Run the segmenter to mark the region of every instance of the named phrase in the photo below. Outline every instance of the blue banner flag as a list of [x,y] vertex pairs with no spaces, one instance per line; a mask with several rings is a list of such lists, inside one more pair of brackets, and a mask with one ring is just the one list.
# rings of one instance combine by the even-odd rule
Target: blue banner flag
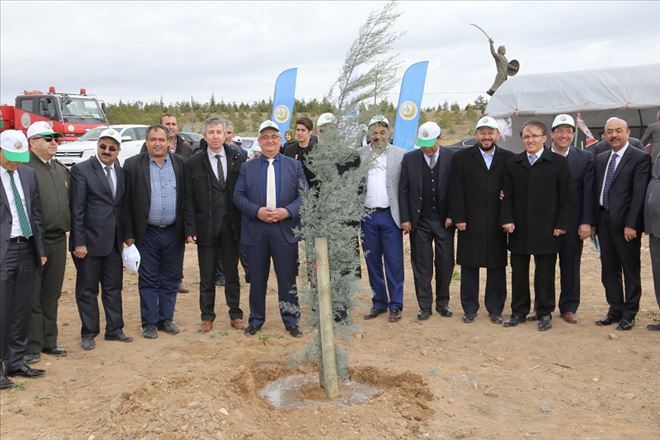
[[295,91],[297,72],[297,68],[292,68],[284,71],[279,75],[276,81],[273,102],[272,114],[271,118],[279,127],[283,143],[285,142],[284,134],[287,129],[289,129],[294,107]]
[[428,65],[428,60],[411,65],[406,71],[402,80],[400,93],[394,128],[394,137],[393,144],[407,150],[412,150],[415,143],[421,109],[421,105]]

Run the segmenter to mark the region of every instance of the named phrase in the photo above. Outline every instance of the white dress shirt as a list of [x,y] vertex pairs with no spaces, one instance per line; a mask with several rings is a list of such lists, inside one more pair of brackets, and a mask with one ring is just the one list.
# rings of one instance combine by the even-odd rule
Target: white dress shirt
[[[10,235],[11,238],[23,236],[21,228],[13,192],[11,188],[11,178],[8,171],[4,167],[0,166],[0,175],[2,182],[3,188],[8,199],[12,220]],[[14,171],[14,180],[24,208],[26,212],[29,221],[30,218],[30,214],[27,209],[27,205],[25,201],[25,196],[23,190],[21,180],[18,171]]]
[[109,165],[104,164],[97,155],[96,157],[100,164],[102,168],[103,173],[107,180],[107,174],[106,167],[110,166],[111,170],[111,174],[113,183],[112,193],[116,195],[117,183],[117,177],[115,167],[115,165],[114,161],[113,164],[109,166]]
[[387,181],[386,177],[387,163],[387,150],[379,156],[374,156],[372,166],[369,170],[367,180],[367,187],[365,201],[365,207],[372,209],[375,208],[387,208],[390,206],[387,191]]
[[226,153],[224,147],[219,151],[221,152],[216,153],[207,148],[207,152],[210,164],[216,179],[218,179],[217,160],[215,156],[220,153],[220,160],[223,171],[224,177],[224,181],[228,180],[227,179],[227,168]]
[[479,149],[479,150],[484,160],[486,166],[488,170],[490,169],[494,155],[495,151],[495,147],[493,147],[488,153],[480,148]]

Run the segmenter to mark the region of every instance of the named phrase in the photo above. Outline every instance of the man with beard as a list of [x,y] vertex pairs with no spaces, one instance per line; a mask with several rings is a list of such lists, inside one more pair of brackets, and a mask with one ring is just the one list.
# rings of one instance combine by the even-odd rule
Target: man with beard
[[426,320],[431,316],[433,303],[433,291],[431,283],[435,266],[436,309],[443,317],[450,317],[453,313],[448,304],[450,298],[449,289],[454,267],[454,232],[452,220],[448,215],[448,183],[454,151],[440,147],[441,129],[435,122],[426,122],[419,127],[416,145],[419,149],[406,153],[402,162],[399,189],[399,200],[401,227],[405,234],[410,234],[411,256],[415,288],[419,309],[417,316],[419,320]]
[[225,297],[229,310],[230,323],[233,328],[243,330],[243,312],[240,307],[240,287],[238,271],[240,228],[240,214],[232,202],[232,196],[241,165],[245,160],[244,156],[233,147],[225,145],[224,120],[217,116],[212,116],[204,121],[204,137],[207,147],[186,162],[185,171],[185,233],[188,243],[197,244],[200,273],[200,290],[201,332],[211,332],[215,318],[215,280],[218,258],[221,258],[225,276]]
[[457,152],[453,160],[450,181],[449,205],[450,215],[456,226],[458,233],[458,243],[457,262],[461,267],[461,279],[460,286],[461,302],[464,313],[463,321],[468,324],[475,320],[479,307],[479,268],[484,267],[487,273],[484,302],[492,323],[501,324],[503,309],[507,294],[505,268],[507,264],[506,233],[502,231],[499,220],[500,214],[500,193],[504,168],[514,154],[495,145],[500,136],[498,123],[491,117],[485,115],[477,122],[475,136],[478,144],[470,148]]
[[368,127],[371,140],[371,145],[358,149],[361,162],[369,163],[370,167],[366,181],[365,207],[369,214],[362,222],[363,244],[371,288],[373,293],[371,309],[363,316],[364,320],[370,320],[389,310],[389,322],[400,322],[403,305],[403,285],[404,279],[403,256],[403,239],[400,224],[399,199],[398,192],[401,170],[401,165],[405,152],[402,148],[389,145],[390,133],[389,121],[383,115],[376,115],[370,120]]
[[[604,134],[612,150],[598,154],[595,163],[595,177],[594,196],[598,207],[595,222],[601,250],[602,280],[609,308],[607,314],[595,323],[600,326],[606,326],[618,323],[619,330],[631,330],[635,324],[635,317],[639,310],[639,301],[642,294],[640,253],[645,193],[650,173],[650,156],[641,150],[631,147],[629,140],[630,131],[626,121],[615,117],[606,122]],[[625,279],[625,292],[622,282],[622,272]]]
[[584,240],[590,236],[594,213],[593,194],[593,156],[590,152],[572,147],[575,134],[575,124],[571,115],[561,114],[554,119],[552,126],[552,151],[567,158],[571,176],[571,183],[569,193],[569,209],[568,228],[566,234],[560,237],[559,261],[561,286],[560,295],[558,303],[561,317],[567,322],[573,324],[578,323],[575,315],[580,301],[580,266]]

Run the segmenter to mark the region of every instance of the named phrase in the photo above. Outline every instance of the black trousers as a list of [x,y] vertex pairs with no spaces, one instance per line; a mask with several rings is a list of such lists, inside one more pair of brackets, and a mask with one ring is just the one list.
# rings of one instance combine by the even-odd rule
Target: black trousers
[[0,369],[4,363],[7,371],[12,371],[20,369],[25,365],[23,359],[27,352],[33,282],[35,269],[35,253],[33,240],[22,243],[9,243],[0,271]]
[[72,257],[77,271],[75,292],[77,305],[82,324],[81,331],[81,337],[95,337],[100,333],[99,310],[98,303],[99,283],[101,287],[101,295],[106,321],[105,336],[114,336],[121,333],[124,325],[122,307],[122,300],[123,266],[121,253],[116,247],[108,256],[92,256],[88,255],[82,259]]
[[581,259],[583,248],[583,242],[575,232],[561,236],[560,241],[559,261],[560,271],[560,285],[559,308],[560,312],[576,312],[579,306],[580,300],[580,271]]
[[433,304],[433,293],[431,283],[435,267],[436,307],[448,305],[450,299],[449,286],[452,278],[454,266],[454,229],[445,229],[440,220],[432,220],[421,218],[411,233],[410,241],[411,247],[411,261],[413,270],[414,282],[419,309],[431,311]]
[[36,270],[34,276],[31,319],[29,338],[28,352],[32,354],[38,354],[45,348],[49,349],[57,347],[58,328],[57,323],[58,303],[61,293],[65,271],[67,246],[66,235],[62,234],[61,239],[46,244],[47,262],[42,268]]
[[653,235],[649,235],[649,240],[652,270],[653,276],[654,285],[656,300],[659,307],[660,305],[660,238]]
[[224,288],[226,303],[229,309],[229,319],[243,319],[243,312],[240,307],[240,285],[238,272],[239,250],[239,242],[235,240],[233,232],[228,221],[224,221],[219,234],[214,237],[209,245],[198,245],[198,259],[200,270],[200,300],[201,320],[207,320],[214,321],[216,317],[215,308],[216,291],[215,280],[218,260],[222,261],[225,278],[225,284]]
[[[493,314],[502,315],[502,313],[507,295],[505,268],[487,268],[487,276],[484,301],[487,311]],[[461,266],[461,279],[460,290],[462,307],[465,314],[475,314],[479,309],[479,268],[475,267]]]
[[[642,291],[641,282],[641,265],[640,261],[641,237],[641,231],[638,231],[638,238],[630,241],[625,240],[623,230],[614,228],[606,211],[602,210],[599,218],[597,230],[601,251],[600,255],[602,270],[601,277],[609,307],[608,314],[617,319],[624,318],[628,320],[634,319],[639,309],[639,303]],[[622,272],[625,282],[625,292],[622,280]]]
[[[555,269],[557,254],[545,254],[543,255],[534,255],[535,267],[534,279],[535,309],[536,315],[540,317],[551,314],[555,307]],[[511,253],[512,281],[512,302],[511,300],[512,313],[521,317],[526,317],[530,311],[530,294],[529,271],[530,255],[523,254]]]

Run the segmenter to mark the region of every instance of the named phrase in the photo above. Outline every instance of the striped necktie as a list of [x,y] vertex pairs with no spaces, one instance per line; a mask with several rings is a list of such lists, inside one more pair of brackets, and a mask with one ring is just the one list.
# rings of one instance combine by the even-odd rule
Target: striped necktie
[[10,178],[11,187],[15,203],[16,208],[18,213],[19,223],[22,235],[27,239],[28,239],[32,236],[32,232],[29,220],[26,212],[21,198],[14,179],[14,171],[8,171]]

